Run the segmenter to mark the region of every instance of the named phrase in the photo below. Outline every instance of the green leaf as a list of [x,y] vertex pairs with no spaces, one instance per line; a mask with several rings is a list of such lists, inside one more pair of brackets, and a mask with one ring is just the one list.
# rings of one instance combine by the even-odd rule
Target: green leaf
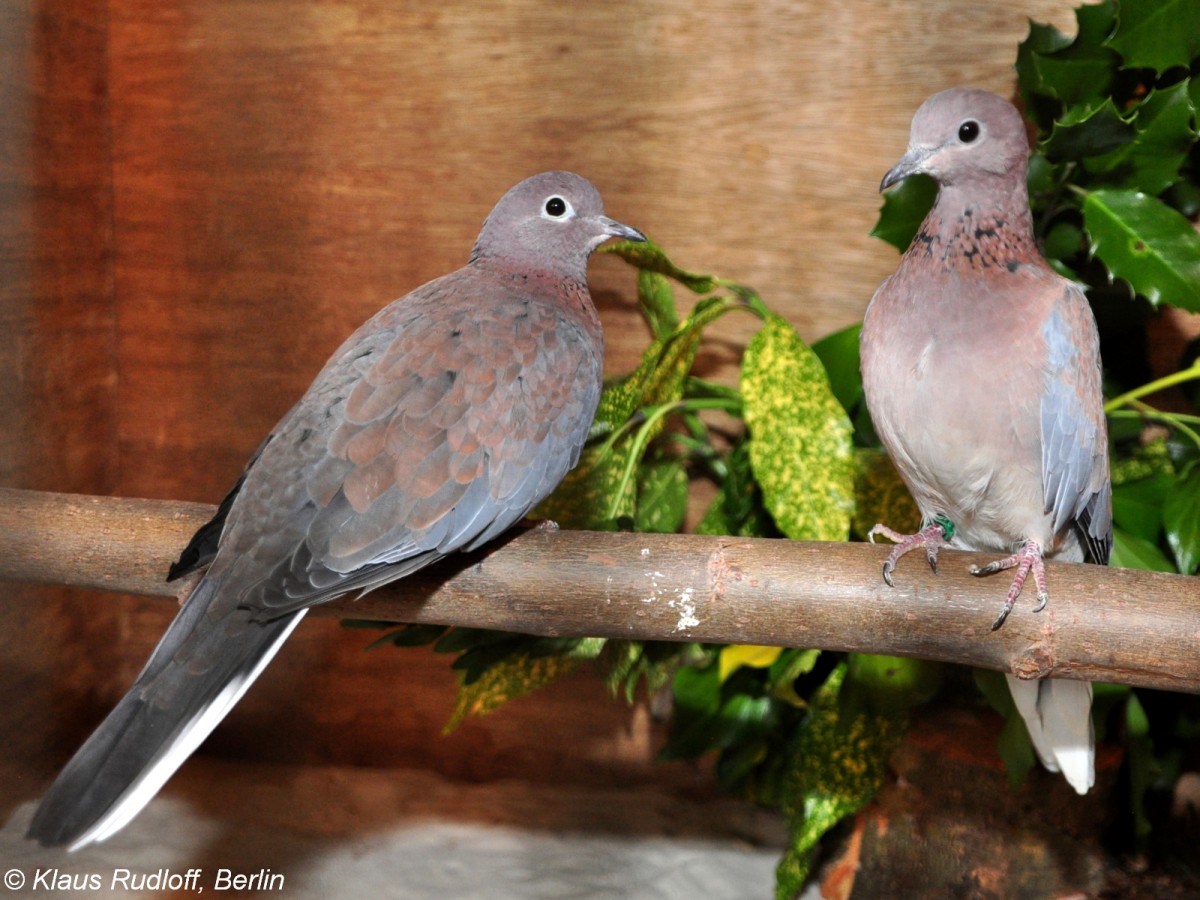
[[[1109,92],[1119,61],[1117,54],[1104,45],[1116,21],[1116,5],[1110,0],[1104,3],[1087,5],[1076,9],[1078,28],[1076,39],[1071,40],[1051,26],[1031,22],[1029,37],[1019,45],[1016,65],[1020,92],[1028,107],[1037,107],[1032,101],[1037,96],[1050,97],[1071,105],[1093,102]],[[1051,123],[1038,116],[1042,128],[1048,128]]]
[[632,442],[625,440],[615,446],[599,443],[587,446],[581,454],[579,463],[564,479],[555,491],[531,513],[532,518],[551,520],[563,528],[575,530],[616,531],[621,524],[633,521],[637,505],[636,482],[624,479],[632,449]]
[[635,375],[640,377],[643,385],[641,406],[649,406],[676,401],[681,397],[704,329],[726,313],[740,306],[738,299],[723,296],[705,298],[698,302],[689,315],[668,338],[654,344],[646,353],[643,364]]
[[902,252],[906,250],[932,206],[937,194],[937,184],[931,177],[923,174],[908,177],[899,185],[891,189],[885,194],[878,221],[870,233],[871,236],[887,242]]
[[1195,466],[1183,481],[1176,484],[1165,500],[1162,513],[1168,541],[1181,573],[1190,575],[1200,567],[1200,466]]
[[1156,544],[1131,534],[1119,528],[1114,528],[1114,542],[1109,564],[1117,567],[1167,572],[1177,572],[1176,568]]
[[663,759],[693,758],[713,749],[726,749],[770,733],[777,724],[777,703],[762,691],[762,676],[758,671],[741,668],[725,681],[720,680],[718,665],[714,661],[702,668],[684,667],[676,673],[673,683],[675,713],[669,737],[659,755]]
[[698,649],[699,645],[652,641],[644,642],[609,639],[605,644],[605,683],[614,696],[622,691],[627,702],[633,704],[638,683],[645,681],[647,694],[654,695],[670,682],[680,668]]
[[613,253],[639,269],[664,275],[678,282],[694,292],[704,294],[713,292],[723,286],[723,282],[711,275],[694,273],[676,266],[667,256],[661,247],[651,241],[643,242],[630,242],[622,241],[608,244],[601,247],[599,252]]
[[654,338],[661,339],[672,333],[678,325],[678,313],[670,281],[662,274],[647,270],[640,270],[638,274],[638,296],[640,308],[650,327]]
[[809,649],[789,648],[784,650],[770,667],[768,674],[768,682],[772,696],[797,708],[807,708],[807,702],[796,693],[796,680],[813,670],[822,653],[819,649]]
[[1112,491],[1112,506],[1114,523],[1129,534],[1150,542],[1157,542],[1163,527],[1164,504],[1175,489],[1176,478],[1170,473],[1160,473],[1149,477],[1114,485]]
[[751,469],[748,441],[742,440],[733,447],[725,461],[727,474],[711,504],[696,529],[697,533],[708,535],[730,535],[746,537],[771,537],[779,535],[770,516],[763,504],[762,493]]
[[1079,255],[1085,246],[1083,231],[1073,222],[1065,220],[1059,220],[1053,225],[1046,235],[1044,242],[1043,251],[1048,260],[1070,260]]
[[1181,82],[1167,89],[1154,91],[1135,107],[1133,122],[1136,134],[1134,140],[1109,153],[1083,159],[1084,169],[1095,175],[1102,175],[1106,186],[1140,190],[1151,195],[1161,194],[1174,183],[1195,139],[1192,129],[1195,111],[1187,90],[1187,82]]
[[373,650],[383,646],[407,647],[428,645],[433,643],[445,635],[448,626],[415,624],[408,624],[379,638],[370,644],[366,649]]
[[1106,97],[1103,102],[1090,106],[1078,106],[1069,108],[1065,114],[1055,122],[1049,137],[1039,144],[1039,148],[1050,162],[1056,163],[1079,160],[1108,153],[1134,140],[1136,133],[1134,126],[1120,115],[1110,97]]
[[812,351],[816,353],[827,373],[834,396],[845,410],[850,411],[863,399],[859,352],[859,338],[862,323],[857,323],[821,338],[812,345]]
[[855,468],[851,438],[852,429],[845,412],[831,392],[825,372],[818,359],[786,320],[772,313],[747,347],[742,363],[741,382],[752,470],[762,490],[764,504],[783,533],[794,540],[846,540],[853,505]]
[[682,526],[687,509],[688,485],[687,471],[683,463],[675,459],[664,459],[644,464],[639,468],[637,508],[634,519],[636,531],[644,533],[677,533]]
[[1200,311],[1200,236],[1178,212],[1155,198],[1139,192],[1111,190],[1099,190],[1088,193],[1083,203],[1084,225],[1090,237],[1090,252],[1106,266],[1113,276],[1123,279],[1131,285],[1134,291],[1156,305],[1163,303],[1192,311]]
[[1073,40],[1053,26],[1029,20],[1029,31],[1027,37],[1018,46],[1017,59],[1015,65],[1017,75],[1018,91],[1028,107],[1033,107],[1033,98],[1042,95],[1057,97],[1056,89],[1048,83],[1043,70],[1043,62],[1046,57],[1071,46]]
[[433,648],[435,652],[443,654],[455,653],[503,644],[510,648],[522,637],[510,633],[480,628],[456,627],[445,632],[435,643]]
[[855,813],[875,796],[885,781],[887,761],[904,733],[903,717],[881,715],[861,709],[844,710],[840,697],[848,666],[841,662],[812,697],[808,716],[803,723],[783,781],[783,810],[789,821],[789,845],[776,872],[776,898],[792,898],[797,896],[811,872],[815,848],[820,838],[845,817]]
[[1123,0],[1120,5],[1117,29],[1107,44],[1118,52],[1126,68],[1151,68],[1160,73],[1174,66],[1188,67],[1200,51],[1200,5],[1193,0]]
[[[569,529],[611,531],[634,524],[637,508],[637,484],[629,476],[636,443],[626,434],[619,434],[639,409],[677,401],[683,394],[704,328],[728,311],[742,306],[737,298],[713,297],[700,300],[689,315],[668,337],[654,341],[644,353],[638,368],[629,377],[607,384],[600,398],[596,419],[601,433],[610,437],[586,445],[578,463],[549,498],[533,511],[533,517],[552,520]],[[663,419],[656,419],[641,436],[640,448],[644,451],[650,441],[663,427]]]

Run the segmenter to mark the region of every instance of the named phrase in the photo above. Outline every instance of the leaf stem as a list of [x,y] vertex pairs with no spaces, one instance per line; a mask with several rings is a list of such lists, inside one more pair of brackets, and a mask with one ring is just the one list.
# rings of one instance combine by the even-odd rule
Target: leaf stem
[[1200,433],[1185,424],[1185,420],[1200,424],[1200,417],[1163,412],[1141,401],[1130,401],[1135,410],[1117,410],[1110,414],[1114,416],[1143,418],[1161,422],[1184,435],[1200,450]]
[[1159,379],[1125,393],[1107,402],[1104,407],[1105,413],[1110,413],[1143,397],[1176,385],[1195,380],[1200,380],[1200,357],[1189,367]]
[[[630,485],[637,464],[644,455],[656,425],[666,416],[672,413],[681,411],[692,412],[708,409],[719,409],[736,412],[740,404],[725,398],[697,398],[699,399],[680,400],[662,404],[642,410],[644,417],[640,421],[640,426],[633,438],[633,443],[621,479],[612,495],[607,518],[616,519],[618,505]],[[619,431],[625,431],[627,426],[623,426]]]

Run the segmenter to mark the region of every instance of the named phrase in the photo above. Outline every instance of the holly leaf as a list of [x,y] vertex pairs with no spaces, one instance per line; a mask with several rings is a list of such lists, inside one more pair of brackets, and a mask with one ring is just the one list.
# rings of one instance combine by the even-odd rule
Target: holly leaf
[[819,339],[811,347],[819,358],[829,378],[831,390],[838,401],[846,411],[853,410],[863,397],[859,352],[859,337],[861,330],[860,322]]
[[937,194],[937,183],[928,175],[914,175],[905,179],[901,184],[892,188],[885,194],[878,221],[869,234],[886,242],[903,252],[907,249],[925,217],[932,207]]
[[[1118,55],[1105,44],[1116,22],[1116,4],[1109,0],[1103,3],[1086,5],[1076,9],[1077,36],[1072,40],[1051,26],[1030,21],[1030,35],[1019,45],[1016,65],[1019,89],[1029,108],[1037,108],[1032,98],[1039,96],[1054,98],[1067,105],[1087,104],[1108,94],[1120,61]],[[1051,122],[1039,115],[1039,121],[1043,128],[1049,128]]]
[[1134,290],[1155,305],[1164,303],[1192,311],[1200,311],[1200,235],[1182,215],[1156,198],[1137,191],[1098,190],[1087,193],[1083,205],[1084,225],[1090,239],[1089,252],[1102,262],[1113,276],[1124,279]]
[[[1033,98],[1040,96],[1058,97],[1054,87],[1047,83],[1044,61],[1055,53],[1070,47],[1073,41],[1054,26],[1030,20],[1028,36],[1018,45],[1016,67],[1018,90],[1027,107],[1034,107]],[[1044,125],[1049,128],[1048,120]]]
[[785,319],[770,313],[744,353],[741,374],[744,414],[748,430],[751,468],[762,490],[763,502],[782,532],[794,540],[846,540],[853,505],[855,468],[851,440],[852,428],[847,415],[830,390],[829,381],[817,357]]
[[1195,138],[1192,128],[1195,112],[1185,81],[1166,89],[1154,91],[1136,106],[1133,121],[1135,138],[1110,153],[1085,158],[1082,164],[1088,173],[1103,176],[1106,186],[1140,190],[1151,195],[1161,194],[1176,181]]
[[1126,68],[1148,68],[1161,72],[1176,66],[1188,67],[1200,51],[1200,5],[1193,0],[1121,0],[1118,27],[1106,44],[1119,53]]
[[1082,160],[1087,157],[1103,155],[1133,141],[1136,135],[1135,127],[1120,115],[1111,97],[1106,97],[1099,104],[1070,107],[1054,124],[1049,136],[1039,144],[1039,149],[1051,163]]

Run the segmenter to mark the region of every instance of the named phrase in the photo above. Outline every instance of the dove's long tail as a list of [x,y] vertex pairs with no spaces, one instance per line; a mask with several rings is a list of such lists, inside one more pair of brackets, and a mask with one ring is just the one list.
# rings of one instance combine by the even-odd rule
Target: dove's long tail
[[150,801],[167,780],[214,729],[264,669],[307,610],[302,610],[264,624],[252,621],[250,612],[234,607],[218,615],[212,612],[220,584],[206,579],[200,583],[164,635],[134,685],[63,769],[41,802],[27,834],[47,846],[69,845],[72,850],[106,839],[124,827]]
[[1091,715],[1093,691],[1090,682],[1062,679],[1024,680],[1008,675],[1007,680],[1017,708],[1025,722],[1038,757],[1047,769],[1062,774],[1078,793],[1085,794],[1094,784],[1094,736]]

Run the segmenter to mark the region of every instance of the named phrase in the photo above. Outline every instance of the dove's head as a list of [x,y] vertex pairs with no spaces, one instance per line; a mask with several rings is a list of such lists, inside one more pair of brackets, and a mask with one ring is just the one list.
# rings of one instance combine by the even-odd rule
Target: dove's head
[[1024,122],[1020,114],[1010,102],[995,94],[979,89],[954,88],[935,94],[924,102],[913,118],[907,152],[882,179],[881,191],[914,174],[928,174],[942,186],[1006,179],[1018,180],[1024,185],[1029,148]]
[[583,272],[588,257],[603,242],[613,237],[636,241],[647,240],[641,232],[606,216],[599,193],[589,181],[570,172],[552,171],[530,177],[511,188],[500,200],[486,219],[471,255],[471,261],[494,260],[505,265],[574,274]]

